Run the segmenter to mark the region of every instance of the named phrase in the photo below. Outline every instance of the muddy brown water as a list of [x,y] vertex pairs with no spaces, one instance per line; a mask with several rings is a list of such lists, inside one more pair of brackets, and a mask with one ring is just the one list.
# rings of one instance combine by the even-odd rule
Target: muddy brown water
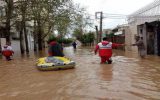
[[136,54],[129,52],[129,53],[121,51],[114,51],[113,64],[108,65],[106,64],[99,64],[100,60],[98,56],[93,53],[92,48],[87,47],[75,49],[74,51],[72,47],[68,47],[64,49],[64,51],[66,56],[70,58],[76,62],[76,67],[75,69],[55,71],[48,71],[44,72],[36,69],[35,64],[36,60],[40,57],[47,56],[46,51],[39,54],[30,54],[27,58],[26,56],[22,57],[15,53],[14,60],[8,62],[3,59],[0,59],[0,100],[160,100],[160,58],[155,56],[149,56],[145,59],[140,59]]

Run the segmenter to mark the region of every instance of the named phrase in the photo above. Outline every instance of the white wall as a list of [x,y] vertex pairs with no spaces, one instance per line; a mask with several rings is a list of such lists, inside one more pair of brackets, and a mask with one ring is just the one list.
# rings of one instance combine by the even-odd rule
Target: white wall
[[125,45],[126,43],[125,50],[127,51],[131,51],[132,49],[132,47],[130,45],[132,44],[131,37],[131,31],[128,26],[127,28],[126,26],[125,31]]
[[6,39],[4,38],[0,38],[1,44],[1,46],[4,46],[6,43]]
[[[133,44],[137,41],[135,41],[135,36],[137,33],[137,26],[134,24],[129,26],[130,32],[130,36],[131,44]],[[132,46],[131,49],[131,51],[138,52],[138,50],[136,46]]]

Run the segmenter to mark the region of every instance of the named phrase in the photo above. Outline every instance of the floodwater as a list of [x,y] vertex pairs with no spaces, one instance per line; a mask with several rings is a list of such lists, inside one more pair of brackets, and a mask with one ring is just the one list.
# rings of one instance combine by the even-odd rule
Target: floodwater
[[76,62],[76,68],[74,69],[55,71],[48,71],[44,72],[42,71],[38,71],[35,66],[35,63],[38,58],[47,55],[46,53],[34,54],[27,56],[22,57],[17,54],[14,55],[14,60],[10,61],[5,61],[4,59],[0,59],[0,100],[160,100],[160,58],[155,56],[148,56],[144,59],[137,58],[136,54],[129,52],[118,51],[114,51],[113,64],[108,65],[106,64],[99,64],[100,62],[98,55],[94,55],[93,49],[88,47],[82,48],[78,48],[77,50],[73,50],[71,46],[64,49],[64,51],[66,56],[70,58]]

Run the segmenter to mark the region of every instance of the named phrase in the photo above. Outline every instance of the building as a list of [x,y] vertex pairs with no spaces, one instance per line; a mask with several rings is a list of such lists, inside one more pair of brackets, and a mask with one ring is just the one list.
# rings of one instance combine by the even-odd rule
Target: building
[[104,37],[108,37],[109,39],[109,41],[111,41],[115,43],[123,44],[127,44],[126,45],[125,47],[119,47],[118,49],[124,50],[127,51],[131,51],[132,50],[131,43],[132,45],[131,38],[131,31],[128,25],[129,24],[122,24],[124,25],[119,25],[113,29],[103,29],[102,39]]
[[[135,43],[135,38],[134,40],[135,35],[139,35],[139,36],[143,37],[143,39],[146,49],[147,54],[158,55],[160,55],[160,24],[159,19],[160,21],[160,0],[155,0],[154,2],[148,5],[143,8],[142,8],[134,13],[128,16],[128,19],[129,27],[131,31],[131,43]],[[137,49],[133,47],[132,48],[133,51],[137,51]]]
[[102,38],[105,37],[106,37],[106,35],[110,34],[112,31],[112,29],[103,29],[102,34]]

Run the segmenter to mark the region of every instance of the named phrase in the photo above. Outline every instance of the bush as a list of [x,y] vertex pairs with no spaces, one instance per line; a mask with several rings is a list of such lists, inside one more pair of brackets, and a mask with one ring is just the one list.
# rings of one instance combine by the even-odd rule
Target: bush
[[93,43],[95,38],[94,34],[90,32],[90,33],[82,35],[82,38],[81,36],[80,40],[83,44],[92,43]]
[[57,41],[57,42],[67,44],[69,44],[73,42],[73,39],[71,38],[68,39],[64,38],[59,38]]
[[52,36],[49,37],[48,42],[48,43],[52,41],[57,41],[59,43],[69,44],[73,42],[73,39],[71,38],[65,39],[67,38],[58,38],[52,35]]

